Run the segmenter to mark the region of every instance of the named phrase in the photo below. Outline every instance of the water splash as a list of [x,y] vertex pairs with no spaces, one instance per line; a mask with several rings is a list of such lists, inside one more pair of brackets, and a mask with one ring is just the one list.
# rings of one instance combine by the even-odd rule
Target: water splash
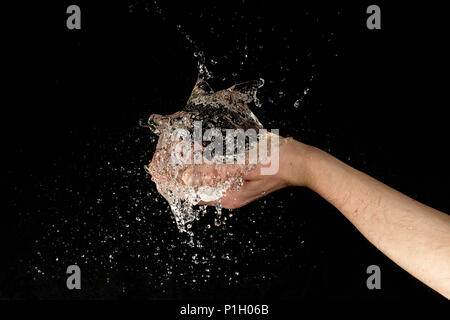
[[310,90],[310,88],[305,88],[303,92],[303,95],[298,99],[294,102],[294,108],[299,108],[303,103]]
[[191,230],[192,222],[206,213],[206,206],[196,207],[200,203],[216,203],[216,216],[214,225],[221,226],[222,207],[219,200],[230,190],[239,190],[243,183],[243,177],[255,166],[250,164],[227,164],[221,159],[209,159],[209,164],[181,163],[174,161],[172,155],[176,146],[172,134],[175,129],[184,129],[190,132],[194,138],[193,144],[198,144],[201,151],[208,146],[195,137],[194,122],[201,121],[203,128],[213,128],[225,133],[227,129],[258,130],[264,128],[248,106],[261,106],[257,96],[257,91],[264,83],[263,79],[237,84],[227,89],[214,92],[205,80],[208,76],[207,69],[199,69],[200,74],[185,107],[180,111],[168,116],[154,114],[149,117],[147,125],[153,132],[159,136],[157,146],[151,162],[145,169],[152,177],[160,194],[164,196],[168,202],[174,215],[179,230],[190,235],[192,244],[193,231]]

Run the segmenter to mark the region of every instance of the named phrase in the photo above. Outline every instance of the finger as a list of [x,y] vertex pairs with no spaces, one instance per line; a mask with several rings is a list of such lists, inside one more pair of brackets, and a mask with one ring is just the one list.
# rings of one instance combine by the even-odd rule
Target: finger
[[219,205],[218,204],[218,200],[209,202],[201,201],[197,204],[200,205],[215,206]]

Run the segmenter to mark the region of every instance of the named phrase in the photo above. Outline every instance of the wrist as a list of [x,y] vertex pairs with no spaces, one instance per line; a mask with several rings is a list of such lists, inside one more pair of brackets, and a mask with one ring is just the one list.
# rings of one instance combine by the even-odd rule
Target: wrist
[[314,147],[305,144],[291,138],[286,138],[280,148],[280,178],[289,186],[305,186],[309,188],[313,185],[313,178],[314,176],[312,172],[313,168],[312,163],[320,150]]

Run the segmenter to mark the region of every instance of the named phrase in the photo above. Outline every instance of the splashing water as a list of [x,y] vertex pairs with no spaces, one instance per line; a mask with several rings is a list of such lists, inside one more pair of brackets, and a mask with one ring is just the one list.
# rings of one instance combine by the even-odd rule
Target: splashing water
[[[241,164],[225,161],[222,155],[214,155],[207,164],[185,163],[175,162],[172,156],[177,144],[173,139],[173,131],[177,129],[187,130],[194,138],[193,144],[197,144],[202,152],[207,148],[203,141],[196,136],[194,125],[200,121],[204,129],[216,129],[224,133],[229,129],[258,130],[264,128],[250,109],[249,105],[261,106],[256,96],[257,91],[264,83],[263,79],[237,84],[227,89],[214,92],[204,78],[209,74],[199,67],[201,73],[186,105],[182,110],[171,115],[165,116],[154,114],[149,117],[147,126],[159,137],[155,153],[149,165],[144,168],[150,173],[159,193],[163,195],[169,203],[178,227],[181,232],[187,232],[191,237],[191,244],[193,233],[191,229],[193,221],[200,218],[206,211],[206,206],[201,203],[215,203],[217,213],[214,224],[218,227],[221,223],[221,215],[222,209],[220,200],[228,190],[239,190],[243,183],[243,177],[255,166],[247,163]],[[234,153],[232,157],[238,157],[239,153]],[[200,204],[199,209],[194,206]]]

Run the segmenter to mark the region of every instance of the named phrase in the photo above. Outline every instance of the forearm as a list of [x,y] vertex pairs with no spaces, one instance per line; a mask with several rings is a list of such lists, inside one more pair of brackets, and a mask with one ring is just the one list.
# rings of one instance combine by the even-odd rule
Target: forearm
[[450,216],[420,203],[408,197],[361,172],[352,168],[328,154],[316,148],[307,147],[307,151],[302,150],[305,161],[302,174],[306,174],[306,185],[319,194],[333,205],[350,220],[361,233],[374,245],[404,269],[423,282],[447,297],[450,298]]

